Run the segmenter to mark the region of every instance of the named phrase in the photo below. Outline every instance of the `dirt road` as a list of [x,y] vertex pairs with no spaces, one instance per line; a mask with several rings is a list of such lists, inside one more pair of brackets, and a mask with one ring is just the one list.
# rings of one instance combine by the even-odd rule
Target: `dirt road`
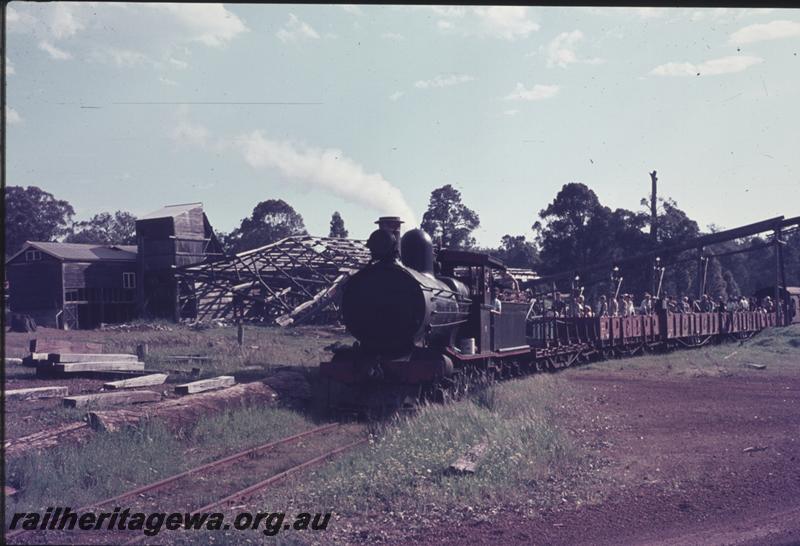
[[800,544],[800,376],[771,375],[745,372],[734,377],[649,377],[645,374],[588,370],[569,375],[574,392],[558,411],[572,433],[605,460],[604,483],[614,483],[609,495],[597,504],[576,506],[566,502],[562,508],[528,518],[511,508],[481,522],[465,522],[455,537],[451,529],[435,529],[414,537],[422,543],[483,544],[639,544],[643,545],[726,544]]

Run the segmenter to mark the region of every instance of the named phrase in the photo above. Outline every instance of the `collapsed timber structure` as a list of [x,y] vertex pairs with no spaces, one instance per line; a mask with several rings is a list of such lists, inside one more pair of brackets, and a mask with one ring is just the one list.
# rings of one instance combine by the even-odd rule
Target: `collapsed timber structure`
[[338,313],[337,296],[344,281],[353,273],[369,262],[370,254],[364,241],[306,235],[289,237],[268,245],[216,260],[177,269],[180,318],[204,322],[216,319],[230,319],[283,325],[334,321]]

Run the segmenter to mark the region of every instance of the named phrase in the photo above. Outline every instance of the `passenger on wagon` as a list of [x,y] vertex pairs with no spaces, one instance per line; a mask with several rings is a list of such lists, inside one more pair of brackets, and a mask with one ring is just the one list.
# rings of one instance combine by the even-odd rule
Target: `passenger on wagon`
[[742,311],[749,311],[749,307],[750,308],[748,299],[744,296],[741,296],[739,302],[739,310]]
[[608,301],[609,316],[616,317],[620,316],[620,309],[619,302],[616,297],[611,296]]
[[702,312],[712,312],[714,308],[713,302],[708,294],[703,294],[700,304],[700,308]]
[[763,306],[766,312],[769,313],[774,312],[775,310],[774,302],[772,300],[770,296],[766,296]]
[[687,314],[692,312],[692,307],[689,300],[688,296],[684,296],[681,302],[680,307],[680,311],[678,312],[682,313]]
[[554,316],[560,317],[564,317],[565,305],[563,301],[562,301],[560,293],[556,293],[552,308]]
[[718,312],[727,312],[727,306],[723,296],[719,296],[716,308],[717,313]]
[[605,295],[600,295],[597,307],[597,311],[596,315],[600,317],[604,317],[609,315],[609,307],[607,299]]
[[644,297],[640,305],[639,310],[640,315],[648,315],[652,314],[653,310],[653,305],[651,295],[645,291]]
[[636,311],[634,303],[632,294],[626,294],[626,300],[625,298],[626,308],[626,316],[632,316],[636,315]]

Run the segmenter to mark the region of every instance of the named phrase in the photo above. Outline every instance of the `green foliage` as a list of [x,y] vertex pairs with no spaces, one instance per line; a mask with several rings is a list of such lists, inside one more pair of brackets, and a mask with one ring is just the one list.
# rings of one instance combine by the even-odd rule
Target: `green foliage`
[[313,424],[298,414],[282,409],[259,407],[247,407],[225,412],[199,421],[195,427],[178,436],[157,424],[148,424],[137,430],[128,429],[118,433],[96,433],[84,446],[69,445],[52,449],[41,454],[33,454],[8,462],[6,481],[20,491],[16,499],[6,498],[6,514],[12,514],[16,511],[43,511],[48,506],[61,505],[75,508],[167,477],[202,463],[311,428]]
[[472,248],[475,244],[475,240],[471,235],[472,231],[479,227],[480,221],[477,213],[463,204],[460,192],[448,184],[432,191],[429,203],[428,210],[424,213],[422,222],[420,227],[430,235],[434,242],[440,243],[442,248]]
[[583,267],[596,263],[632,255],[644,251],[647,239],[643,231],[644,223],[643,215],[623,209],[612,210],[602,205],[594,192],[584,184],[572,182],[564,185],[551,203],[539,213],[542,222],[536,221],[532,227],[537,234],[543,273],[553,273]]
[[539,259],[537,248],[533,242],[526,241],[526,237],[522,235],[513,236],[507,234],[502,237],[501,244],[497,251],[491,254],[502,260],[508,267],[529,268],[534,268],[538,265]]
[[289,204],[279,199],[271,199],[257,204],[250,217],[244,218],[241,222],[240,227],[236,229],[227,236],[226,244],[236,252],[240,252],[269,244],[289,236],[302,235],[306,234],[303,218]]
[[70,234],[65,238],[65,242],[74,243],[86,243],[110,245],[131,245],[136,244],[136,218],[131,213],[124,211],[117,211],[113,214],[106,212],[101,213],[94,216],[89,220],[74,223]]
[[74,214],[74,209],[67,201],[57,199],[51,194],[35,186],[24,188],[20,186],[5,186],[5,220],[4,224],[6,258],[17,252],[26,241],[39,241],[43,242],[52,241],[68,232],[68,227]]
[[335,211],[332,215],[330,223],[329,237],[340,238],[347,238],[349,233],[345,226],[344,222],[339,212]]
[[[473,399],[446,405],[433,405],[422,408],[415,416],[398,420],[365,449],[332,462],[292,490],[299,506],[335,506],[341,511],[359,514],[407,510],[416,512],[433,503],[445,509],[472,504],[478,506],[503,497],[544,499],[549,493],[532,485],[579,463],[580,457],[565,433],[559,428],[550,410],[564,392],[565,382],[551,376],[539,376],[490,387],[477,393]],[[485,442],[489,448],[475,475],[451,475],[447,470],[450,465],[472,447]]]

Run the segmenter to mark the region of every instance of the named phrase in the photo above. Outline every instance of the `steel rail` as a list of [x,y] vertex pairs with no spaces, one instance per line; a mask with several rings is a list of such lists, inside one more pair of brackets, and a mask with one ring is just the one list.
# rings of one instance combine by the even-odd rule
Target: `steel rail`
[[[308,460],[236,492],[192,511],[194,513],[203,513],[235,501],[241,500],[251,494],[256,493],[298,471],[311,467],[327,460],[339,454],[354,448],[369,441],[369,438],[363,438],[329,451],[321,455]],[[144,535],[139,535],[121,544],[128,545],[136,544],[148,538]]]
[[[293,442],[308,436],[328,431],[339,427],[340,423],[332,423],[264,444],[239,452],[168,477],[163,479],[120,494],[116,496],[91,503],[77,508],[74,512],[80,512],[119,501],[145,492],[152,491],[191,475],[241,459],[255,453]],[[28,530],[18,529],[5,534],[6,538],[10,538],[20,535]],[[43,531],[37,529],[35,531]]]

